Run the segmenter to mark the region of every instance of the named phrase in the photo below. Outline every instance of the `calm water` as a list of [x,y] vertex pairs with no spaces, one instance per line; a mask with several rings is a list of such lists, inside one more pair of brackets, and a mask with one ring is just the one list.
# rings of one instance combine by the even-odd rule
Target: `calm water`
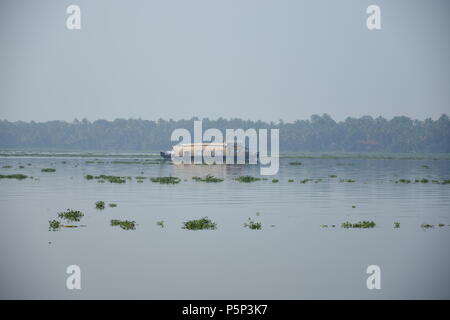
[[[259,166],[179,166],[168,164],[119,164],[112,161],[140,161],[157,156],[145,155],[106,155],[89,157],[78,155],[20,155],[4,154],[0,158],[0,174],[22,173],[35,178],[22,180],[0,179],[0,298],[71,298],[222,299],[385,298],[450,298],[450,184],[394,183],[400,179],[450,180],[450,158],[424,155],[418,159],[390,159],[391,155],[377,159],[350,156],[299,158],[282,158],[278,175],[265,181],[241,183],[232,179],[241,175],[259,176]],[[53,232],[48,230],[48,221],[67,208],[82,210],[85,215],[80,223],[87,226]],[[191,231],[182,229],[182,221],[207,216],[217,223],[219,229],[212,231]],[[66,290],[66,267],[75,264],[81,267],[81,290]],[[368,290],[366,286],[366,267],[374,264],[381,267],[381,290]],[[101,183],[83,178],[87,174],[102,174],[134,177],[123,184]],[[180,177],[181,183],[174,185],[161,185],[147,180],[139,184],[134,176],[154,177],[170,175]],[[356,222],[373,219],[378,225],[373,229],[344,229],[339,226],[345,221]],[[110,226],[111,219],[135,220],[138,224],[133,232]],[[192,176],[203,176],[209,174],[226,179],[221,183],[205,183],[192,181]],[[257,231],[242,227],[248,218],[262,223],[262,230]],[[117,208],[95,209],[95,201],[116,202]],[[437,226],[426,230],[420,227],[424,222]],[[54,173],[42,173],[41,168],[56,168]],[[321,228],[322,224],[336,224],[335,228]],[[300,179],[322,179],[301,184]],[[354,179],[354,183],[340,182],[340,179]],[[401,228],[394,229],[393,222],[401,222]],[[289,165],[293,161],[302,161],[300,166]],[[164,229],[155,223],[164,219]],[[272,178],[280,179],[278,183],[272,183]]]

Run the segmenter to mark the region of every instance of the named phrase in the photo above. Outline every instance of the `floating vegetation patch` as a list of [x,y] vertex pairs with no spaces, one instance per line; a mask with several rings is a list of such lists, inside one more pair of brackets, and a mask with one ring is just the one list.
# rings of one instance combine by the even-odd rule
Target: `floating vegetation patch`
[[109,203],[109,207],[113,208],[118,206],[117,205],[116,203],[115,203]]
[[58,213],[58,217],[64,219],[68,221],[74,221],[78,222],[84,215],[81,211],[69,209],[68,209],[64,212],[62,212]]
[[1,168],[12,168],[12,166],[10,165],[5,165]]
[[288,182],[290,183],[294,182],[294,179],[289,179]]
[[22,169],[26,167],[22,165],[19,165],[19,169],[20,168]]
[[444,227],[446,225],[441,223],[440,223],[439,222],[438,227]]
[[[319,226],[322,228],[328,228],[329,226],[330,225],[328,225],[323,224]],[[330,227],[335,228],[335,227],[334,223],[332,226],[331,224]]]
[[272,183],[277,183],[280,181],[277,179],[272,179]]
[[376,225],[377,224],[373,221],[361,221],[357,223],[355,223],[345,222],[341,224],[341,227],[344,228],[364,228],[362,229],[370,228],[374,228]]
[[13,179],[22,180],[27,178],[29,176],[27,176],[23,174],[12,174],[10,175],[0,175],[0,179]]
[[313,179],[306,178],[306,179],[301,180],[300,183],[304,184],[308,182],[313,181]]
[[446,180],[438,181],[440,180],[431,180],[424,178],[420,179],[415,179],[414,181],[407,179],[400,179],[394,182],[397,184],[398,183],[409,184],[413,182],[416,183],[421,183],[426,184],[431,182],[433,184],[450,184],[450,179]]
[[344,183],[353,183],[356,181],[352,179],[340,179],[339,182]]
[[186,222],[183,222],[183,229],[194,230],[214,230],[217,228],[217,224],[213,222],[207,217],[203,217],[203,218],[195,220],[191,220]]
[[296,161],[288,163],[291,165],[298,165],[296,166],[302,165],[302,162]]
[[425,224],[421,224],[421,228],[425,229],[434,228],[434,225],[429,224],[427,223],[423,223]]
[[180,178],[176,177],[169,176],[167,177],[154,177],[150,178],[151,181],[155,183],[166,184],[178,184],[181,180]]
[[160,220],[162,221],[157,221],[157,223],[156,224],[162,228],[164,228],[164,221]]
[[330,178],[337,178],[337,175],[329,175]]
[[255,222],[249,218],[248,219],[248,220],[245,224],[244,222],[244,227],[248,228],[252,230],[261,230],[262,228],[262,224],[259,222]]
[[97,182],[102,182],[107,181],[111,183],[117,183],[121,184],[126,182],[125,177],[116,176],[104,175],[94,176],[89,175],[85,176],[87,180],[96,179],[99,181]]
[[40,172],[54,172],[57,170],[53,168],[44,168],[40,170],[42,171]]
[[49,231],[55,231],[59,230],[62,225],[61,225],[60,221],[56,220],[50,220],[49,223]]
[[112,220],[111,221],[111,226],[120,226],[122,229],[127,230],[135,230],[136,223],[134,222],[136,221],[120,220],[114,219]]
[[423,165],[420,167],[427,169],[431,168],[427,165]]
[[248,176],[240,176],[237,178],[235,178],[235,180],[240,182],[247,183],[253,182],[261,180],[261,178],[258,178],[247,175]]
[[208,174],[204,178],[196,176],[192,177],[193,180],[199,182],[216,183],[224,181],[224,179],[221,179]]
[[400,228],[400,222],[394,222],[394,228]]
[[105,202],[103,201],[97,201],[95,204],[95,208],[101,210],[105,209]]

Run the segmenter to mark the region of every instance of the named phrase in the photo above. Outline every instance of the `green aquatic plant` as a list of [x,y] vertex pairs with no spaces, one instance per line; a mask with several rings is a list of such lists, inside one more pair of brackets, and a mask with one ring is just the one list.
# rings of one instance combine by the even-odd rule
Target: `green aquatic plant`
[[394,222],[394,228],[400,228],[400,222]]
[[337,178],[337,175],[329,175],[330,178]]
[[127,230],[134,230],[136,225],[135,221],[122,220],[112,219],[111,222],[111,226],[120,226],[122,229]]
[[192,177],[193,180],[199,182],[216,183],[224,181],[224,179],[221,179],[208,174],[209,175],[205,175],[207,176],[203,178],[196,176]]
[[444,227],[446,225],[441,223],[440,223],[439,222],[438,227]]
[[85,179],[90,180],[94,179],[94,176],[89,174],[87,175],[85,175]]
[[95,208],[101,210],[105,209],[105,202],[103,201],[97,201],[95,204]]
[[289,179],[288,182],[290,183],[294,182],[294,179]]
[[66,210],[66,211],[58,213],[58,217],[69,221],[74,221],[78,222],[84,215],[81,211],[69,209]]
[[207,217],[202,217],[204,218],[194,220],[186,221],[188,222],[183,222],[183,226],[182,229],[195,230],[214,230],[217,228],[217,224],[213,222]]
[[352,208],[356,208],[356,205],[352,205]]
[[349,183],[353,183],[356,181],[352,179],[340,179],[339,181],[342,183],[346,182]]
[[277,179],[272,179],[272,183],[277,183],[280,181]]
[[434,228],[434,225],[429,224],[427,223],[423,223],[425,224],[421,224],[421,228],[426,229],[430,228]]
[[1,168],[12,168],[12,166],[10,165],[5,165]]
[[61,225],[60,221],[56,220],[50,220],[49,223],[49,231],[55,231],[59,230],[62,225]]
[[428,169],[431,168],[427,165],[423,165],[420,167]]
[[248,217],[248,222],[244,223],[244,227],[246,227],[252,230],[258,230],[262,229],[262,224],[259,222],[255,222],[249,218]]
[[42,171],[40,172],[54,172],[57,170],[53,168],[44,168],[40,170]]
[[95,176],[94,178],[99,180],[99,182],[103,181],[107,181],[111,183],[117,183],[121,184],[126,182],[125,178],[124,177],[116,176],[102,175],[98,175],[100,176]]
[[407,184],[411,183],[411,180],[407,179],[400,179],[394,183],[402,183]]
[[440,183],[443,184],[450,184],[450,179],[446,179],[448,180],[444,180]]
[[157,223],[156,224],[162,228],[164,228],[164,222],[162,219],[161,221],[157,221]]
[[167,177],[156,177],[150,178],[151,181],[155,183],[166,184],[178,184],[181,180],[180,178],[176,177],[169,176]]
[[116,203],[115,203],[109,203],[109,207],[113,208],[118,206],[117,205]]
[[261,180],[261,178],[252,177],[252,176],[247,175],[245,176],[240,176],[237,178],[235,178],[235,180],[240,182],[245,183],[255,182]]
[[288,163],[291,165],[302,165],[302,162],[296,161]]
[[21,174],[13,174],[9,175],[0,175],[0,179],[13,179],[22,180],[27,178],[28,176]]
[[373,221],[359,221],[358,223],[354,223],[346,222],[342,223],[341,226],[343,228],[364,228],[362,229],[370,228],[374,228],[376,225],[377,224]]
[[19,165],[19,169],[20,168],[22,169],[26,167],[22,165]]
[[304,184],[308,182],[313,181],[313,179],[306,178],[306,179],[301,180],[300,183]]

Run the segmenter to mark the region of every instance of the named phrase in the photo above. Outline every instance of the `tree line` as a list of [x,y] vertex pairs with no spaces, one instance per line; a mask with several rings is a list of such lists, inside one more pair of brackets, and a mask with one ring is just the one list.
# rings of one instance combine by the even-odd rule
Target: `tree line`
[[[269,122],[220,118],[213,120],[206,118],[202,119],[203,129],[218,128],[225,134],[225,129],[249,129],[278,128],[280,132],[280,152],[320,151],[325,152],[339,151],[344,152],[432,152],[445,153],[450,152],[450,121],[448,116],[444,114],[438,119],[413,120],[405,116],[399,116],[388,120],[382,117],[375,118],[368,116],[357,118],[350,118],[337,122],[325,113],[323,116],[314,115],[307,120]],[[96,151],[137,151],[144,152],[170,149],[172,145],[170,139],[173,129],[185,128],[193,132],[193,122],[200,119],[195,117],[188,120],[166,120],[160,119],[156,121],[137,119],[98,120],[91,122],[86,119],[69,122],[62,121],[34,122],[12,121],[0,120],[0,148],[7,149],[77,150]]]

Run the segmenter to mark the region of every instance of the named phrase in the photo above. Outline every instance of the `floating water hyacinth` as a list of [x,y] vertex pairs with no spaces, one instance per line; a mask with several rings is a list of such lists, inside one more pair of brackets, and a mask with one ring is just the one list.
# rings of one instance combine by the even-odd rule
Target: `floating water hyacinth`
[[249,218],[248,217],[248,222],[244,223],[244,227],[248,228],[252,230],[258,230],[262,229],[262,224],[259,222],[255,222]]
[[127,230],[135,230],[136,223],[134,222],[136,221],[120,220],[114,219],[112,220],[111,221],[111,226],[120,226],[122,229]]
[[49,223],[49,231],[56,231],[60,229],[61,225],[61,223],[57,220],[50,220]]
[[27,176],[23,174],[12,174],[10,175],[0,175],[0,179],[13,179],[22,180],[27,178],[29,176]]
[[247,183],[253,182],[261,180],[261,178],[258,178],[247,175],[248,176],[240,176],[237,178],[235,178],[235,180],[240,182]]
[[53,168],[44,168],[40,170],[43,172],[54,172],[57,170]]
[[58,213],[58,217],[69,221],[80,221],[80,220],[84,215],[81,211],[69,209],[66,210],[66,211]]
[[103,201],[97,201],[95,204],[96,209],[98,209],[103,210],[105,207],[105,202]]
[[208,174],[209,175],[205,175],[207,176],[203,178],[196,176],[192,177],[193,180],[199,182],[216,183],[224,181],[224,179],[221,179]]
[[214,230],[217,228],[217,224],[213,222],[207,217],[202,217],[204,218],[194,220],[186,221],[188,222],[183,222],[183,229],[194,230]]
[[155,183],[166,184],[176,184],[180,183],[181,179],[177,177],[174,177],[170,176],[168,177],[156,177],[150,178],[151,181]]
[[357,223],[352,223],[348,222],[342,223],[341,226],[343,228],[374,228],[376,225],[377,224],[373,221],[361,221]]

